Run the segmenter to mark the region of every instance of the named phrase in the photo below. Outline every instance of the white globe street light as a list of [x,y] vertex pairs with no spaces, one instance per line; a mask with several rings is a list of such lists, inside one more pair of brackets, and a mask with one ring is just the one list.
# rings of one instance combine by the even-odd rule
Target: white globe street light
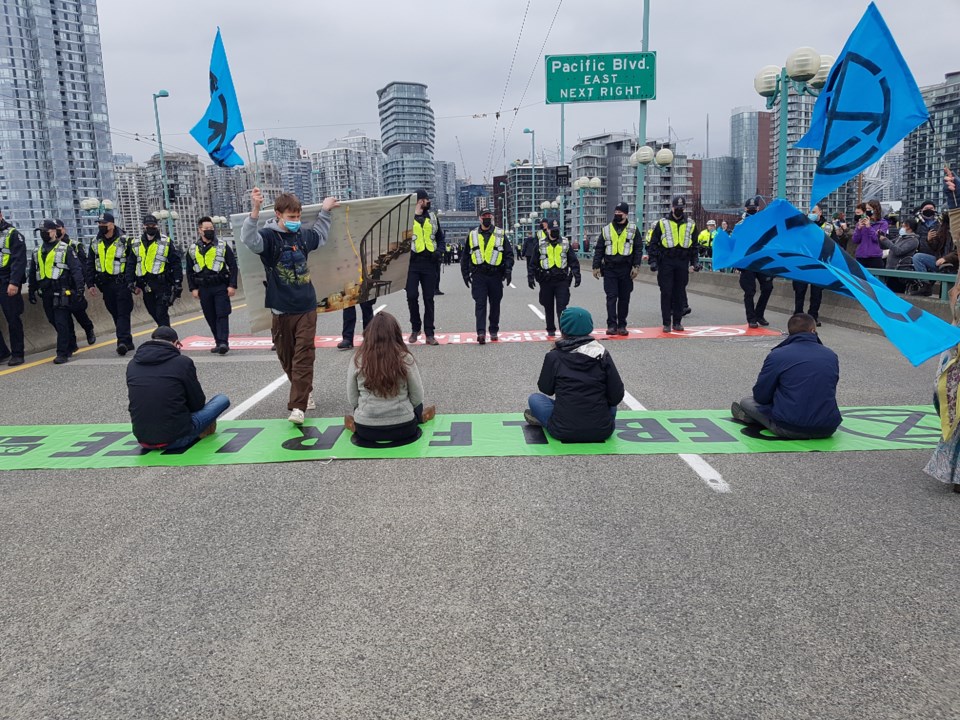
[[763,97],[770,98],[776,96],[781,69],[774,65],[769,65],[762,68],[755,77],[754,86],[757,93]]
[[835,61],[835,57],[828,55],[820,55],[821,64],[817,74],[807,83],[812,87],[818,90],[823,88],[826,84],[830,72]]
[[602,185],[602,180],[598,177],[594,177],[589,180],[589,187],[592,189],[599,189]]
[[810,47],[800,47],[788,56],[786,63],[786,67],[787,75],[792,79],[799,82],[805,82],[810,80],[815,77],[821,66],[821,58],[818,52],[814,49]]
[[655,157],[655,161],[657,165],[663,167],[670,164],[674,158],[674,153],[668,148],[664,147],[657,151]]

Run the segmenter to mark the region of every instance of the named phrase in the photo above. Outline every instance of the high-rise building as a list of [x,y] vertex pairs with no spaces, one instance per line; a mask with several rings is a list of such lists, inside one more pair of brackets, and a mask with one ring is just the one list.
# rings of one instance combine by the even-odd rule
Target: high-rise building
[[[485,198],[492,194],[489,190],[490,186],[478,184],[471,184],[461,183],[458,193],[457,210],[467,212],[479,210],[476,203],[477,198]],[[505,177],[500,180],[505,182]],[[494,187],[497,186],[495,181]]]
[[[643,226],[648,229],[655,223],[670,213],[672,208],[671,203],[673,196],[680,195],[684,197],[689,212],[694,198],[690,162],[686,156],[675,152],[673,162],[662,168],[651,168],[646,173],[645,180],[644,221]],[[669,143],[649,141],[648,145],[656,152],[663,148],[675,150]]]
[[325,150],[310,155],[312,167],[314,194],[318,201],[327,196],[334,196],[347,199],[359,199],[377,197],[384,195],[381,174],[383,158],[379,140],[369,137],[362,131],[354,129],[345,136],[331,141]]
[[434,114],[427,97],[427,85],[419,83],[393,82],[377,91],[383,151],[386,156],[383,166],[383,182],[385,195],[409,193],[422,188],[433,194],[435,178],[434,157],[435,125]]
[[146,169],[145,165],[131,162],[123,165],[116,165],[114,169],[116,188],[116,197],[114,213],[118,225],[129,231],[135,231],[140,227],[143,216],[152,211],[148,199]]
[[112,156],[112,161],[114,166],[123,166],[135,163],[132,155],[124,153],[114,153]]
[[307,151],[300,147],[296,139],[272,138],[266,138],[263,161],[272,163],[278,168],[280,175],[280,186],[284,192],[292,193],[297,196],[304,205],[315,203],[314,186],[311,175],[311,163]]
[[[943,83],[920,88],[927,107],[933,128],[926,122],[905,138],[903,150],[903,179],[902,198],[905,209],[913,209],[926,200],[932,200],[938,204],[945,203],[942,193],[944,172],[943,167],[944,157],[956,168],[960,157],[960,71],[947,74]],[[941,146],[945,156],[939,154]]]
[[453,211],[457,210],[458,199],[457,194],[456,166],[454,162],[442,161],[437,160],[435,164],[435,179],[434,190],[431,200],[432,207],[446,211]]
[[757,194],[754,190],[742,198],[743,190],[742,184],[737,182],[740,166],[736,158],[732,156],[719,156],[701,160],[700,187],[700,195],[701,205],[709,211],[730,210],[740,207],[744,199]]
[[736,162],[735,183],[733,189],[734,207],[742,207],[742,203],[748,198],[758,196],[769,197],[773,195],[771,180],[771,112],[754,110],[748,107],[739,107],[731,111],[730,138],[731,155]]
[[3,21],[0,25],[0,49],[3,59],[0,74],[0,204],[6,217],[27,234],[45,218],[60,217],[74,236],[85,237],[94,232],[95,218],[81,214],[78,202],[86,196],[113,200],[116,192],[96,0],[61,0],[45,2],[34,0],[8,0],[3,3]]
[[[527,159],[513,164],[508,170],[506,176],[507,189],[506,196],[506,211],[507,229],[512,229],[518,222],[521,226],[519,232],[521,236],[530,232],[529,218],[532,213],[541,218],[541,206],[544,201],[551,202],[570,189],[557,185],[557,167],[538,165],[532,167]],[[550,219],[559,219],[559,210],[549,210],[546,216]],[[498,222],[502,222],[502,209],[498,206],[494,209]],[[571,228],[566,225],[568,236]],[[503,181],[497,178],[496,182]]]
[[[206,174],[197,155],[185,153],[165,153],[165,163],[167,180],[170,191],[170,204],[169,209],[178,213],[178,219],[174,221],[174,240],[178,248],[185,251],[196,236],[198,219],[211,213]],[[147,201],[151,211],[156,211],[164,207],[164,201],[159,154],[155,154],[147,163],[146,172]],[[138,226],[124,228],[128,230],[138,230]]]
[[[819,154],[816,150],[793,147],[809,129],[816,97],[808,94],[800,95],[790,91],[788,102],[786,184],[786,199],[797,208],[808,208],[812,205],[811,198],[813,179]],[[770,131],[771,185],[776,188],[779,163],[780,103],[784,100],[780,94],[777,99],[771,115]],[[815,197],[814,203],[823,199]]]
[[[214,165],[205,166],[209,203],[209,214],[227,217],[233,214],[249,212],[250,208],[250,192],[254,185],[253,170],[252,166],[222,167]],[[265,164],[274,167],[269,162]]]
[[903,154],[901,150],[900,152],[890,152],[880,161],[880,176],[884,184],[884,190],[881,196],[880,200],[885,202],[902,200],[903,196]]

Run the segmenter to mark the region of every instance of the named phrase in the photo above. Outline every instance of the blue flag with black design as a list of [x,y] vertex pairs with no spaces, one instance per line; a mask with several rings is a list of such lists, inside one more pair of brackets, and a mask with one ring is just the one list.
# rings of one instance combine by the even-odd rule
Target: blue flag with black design
[[213,162],[220,167],[243,166],[244,161],[231,145],[236,135],[245,131],[235,90],[219,28],[218,27],[213,49],[209,72],[210,102],[203,117],[190,131],[191,136],[204,147]]
[[854,299],[861,305],[890,341],[915,366],[960,343],[960,329],[916,307],[891,291],[853,258],[845,252],[819,227],[786,200],[776,200],[761,212],[747,218],[735,227],[732,236],[718,232],[714,244],[713,261],[716,268],[735,267],[816,285]]
[[811,206],[877,161],[912,131],[930,117],[919,89],[876,5],[872,3],[850,36],[831,70],[814,108],[809,130],[794,147],[816,149],[820,151],[812,188]]

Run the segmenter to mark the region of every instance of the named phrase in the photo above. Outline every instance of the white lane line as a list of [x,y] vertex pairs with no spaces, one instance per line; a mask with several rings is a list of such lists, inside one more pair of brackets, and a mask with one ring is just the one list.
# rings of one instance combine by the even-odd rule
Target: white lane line
[[528,304],[528,306],[533,313],[541,320],[545,320],[545,316],[541,310],[536,306],[532,304]]
[[221,419],[229,421],[236,419],[245,412],[253,407],[280,387],[287,382],[287,376],[284,374],[240,404],[222,415]]
[[374,309],[374,315],[380,313],[383,309],[387,307],[386,303],[379,306]]
[[[680,458],[714,491],[720,493],[732,492],[729,484],[725,482],[719,472],[700,456],[695,454],[679,454]],[[637,399],[628,392],[624,392],[624,402],[630,410],[640,411],[648,410]]]

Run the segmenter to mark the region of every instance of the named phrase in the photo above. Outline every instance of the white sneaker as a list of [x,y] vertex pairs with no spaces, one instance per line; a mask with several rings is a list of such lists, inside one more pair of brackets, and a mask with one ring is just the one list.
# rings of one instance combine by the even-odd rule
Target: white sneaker
[[306,410],[316,410],[316,404],[315,404],[313,392],[311,391],[308,397],[308,400],[306,406]]
[[302,425],[305,419],[305,415],[304,411],[297,408],[291,410],[288,420],[292,423],[298,425]]

